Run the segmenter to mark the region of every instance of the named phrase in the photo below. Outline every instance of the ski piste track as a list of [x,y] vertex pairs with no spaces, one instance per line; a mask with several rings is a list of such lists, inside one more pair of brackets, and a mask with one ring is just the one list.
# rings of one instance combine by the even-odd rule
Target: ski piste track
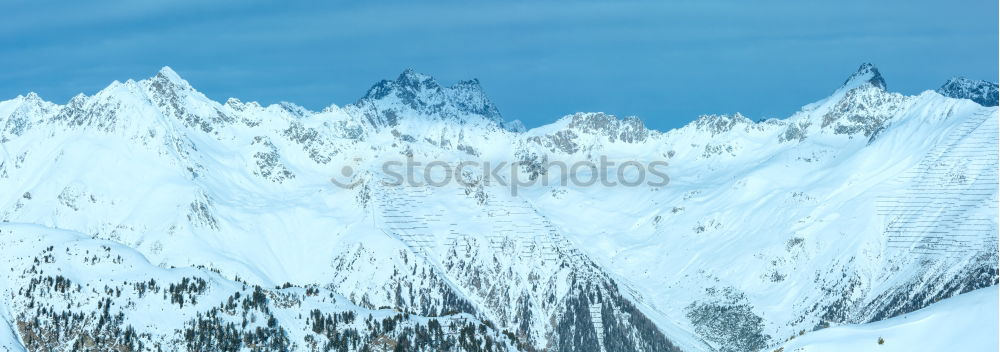
[[[461,287],[448,279],[445,269],[441,265],[450,252],[460,258],[465,256],[478,241],[470,240],[475,237],[485,240],[487,246],[494,255],[509,257],[536,268],[558,265],[564,257],[581,280],[595,283],[611,279],[605,273],[598,273],[591,259],[566,239],[552,223],[526,200],[508,194],[508,189],[501,187],[482,187],[482,209],[471,219],[462,219],[448,214],[446,209],[435,205],[431,198],[438,192],[455,194],[468,203],[470,209],[475,209],[474,204],[480,201],[475,190],[451,185],[439,187],[423,185],[414,187],[408,186],[378,185],[370,210],[373,222],[381,232],[404,243],[410,250],[428,263],[457,290],[464,292]],[[600,350],[604,351],[604,330],[602,314],[603,305],[599,300],[588,305],[590,319],[598,339]],[[635,303],[645,305],[636,289],[621,278],[614,278],[616,282]],[[471,233],[464,231],[462,221],[491,224],[487,233]]]
[[881,196],[875,203],[878,214],[889,218],[889,224],[886,229],[888,247],[894,250],[924,255],[956,257],[984,247],[997,244],[998,236],[991,219],[997,212],[997,195],[998,175],[996,165],[998,157],[998,120],[994,114],[978,113],[957,127],[935,148],[923,157],[920,162],[894,181],[903,188],[897,194]]

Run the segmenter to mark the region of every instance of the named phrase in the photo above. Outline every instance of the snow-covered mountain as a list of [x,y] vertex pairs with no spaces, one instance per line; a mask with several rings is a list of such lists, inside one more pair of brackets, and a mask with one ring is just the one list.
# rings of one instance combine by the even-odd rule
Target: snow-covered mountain
[[[896,317],[949,297],[997,285],[997,108],[928,91],[914,97],[892,93],[876,67],[866,63],[829,97],[807,105],[788,119],[754,122],[742,116],[703,116],[683,128],[665,132],[647,129],[639,119],[580,112],[527,132],[518,121],[506,122],[475,79],[444,87],[429,76],[406,70],[397,79],[379,82],[354,104],[314,112],[290,103],[265,106],[232,98],[221,104],[208,98],[167,67],[147,80],[116,82],[91,96],[80,95],[59,106],[32,93],[0,103],[0,247],[1,347],[14,351],[120,348],[124,350],[294,350],[755,351],[775,348],[794,336],[837,325],[866,323]],[[556,179],[552,164],[602,161],[667,162],[668,185],[609,186],[534,182],[512,191],[513,180]],[[385,163],[410,159],[424,162],[416,173],[440,180],[444,170],[427,162],[519,163],[499,182],[488,182],[488,170],[468,169],[446,185],[393,185]]]
[[969,99],[984,106],[998,106],[998,87],[997,83],[990,82],[979,80],[974,80],[963,77],[957,77],[949,80],[936,91],[942,95],[954,98]]
[[407,69],[395,81],[383,80],[369,89],[366,95],[348,107],[349,111],[366,118],[371,125],[382,127],[392,127],[397,125],[402,117],[419,117],[424,119],[448,121],[459,124],[473,123],[502,125],[503,121],[498,109],[488,98],[482,90],[477,80],[462,81],[450,87],[442,87],[430,76]]

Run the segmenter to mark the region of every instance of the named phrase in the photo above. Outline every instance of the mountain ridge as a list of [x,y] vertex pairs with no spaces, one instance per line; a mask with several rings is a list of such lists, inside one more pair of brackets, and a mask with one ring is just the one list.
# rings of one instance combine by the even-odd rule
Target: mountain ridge
[[[472,118],[483,119],[486,125],[493,124],[503,127],[511,124],[513,132],[526,132],[530,130],[518,128],[514,121],[506,122],[495,105],[489,100],[477,79],[459,81],[449,87],[441,86],[432,76],[416,72],[412,69],[406,69],[394,80],[382,80],[373,85],[366,94],[355,102],[340,108],[333,104],[322,111],[350,110],[364,116],[370,126],[393,127],[401,116],[424,118],[439,116],[463,123],[458,113],[463,113]],[[169,66],[164,66],[153,77],[140,81],[113,82],[101,91],[121,85],[127,87],[145,82],[157,92],[168,96],[176,93],[170,89],[176,89],[182,92],[189,91],[217,105],[227,105],[231,102],[244,104],[240,99],[231,97],[222,104],[207,98]],[[943,95],[955,98],[967,98],[985,106],[992,106],[991,93],[995,93],[996,83],[956,77],[948,80],[937,92]],[[846,79],[834,94],[851,91],[866,84],[883,91],[887,88],[885,81],[877,67],[870,63],[864,63]],[[256,102],[247,102],[263,109],[276,106],[301,117],[318,114],[291,102],[282,102],[263,106]],[[43,102],[51,106],[63,106],[46,101],[34,92],[29,92],[25,99]],[[615,116],[597,112],[580,112],[562,117],[585,116]],[[391,107],[375,107],[391,96],[401,100],[386,103]],[[67,104],[88,97],[82,93],[69,100]],[[630,115],[626,120],[636,119],[641,126],[641,119]],[[531,129],[542,129],[556,122]],[[687,125],[698,123],[696,118]],[[446,106],[454,111],[443,111]],[[464,98],[453,97],[457,93]],[[403,104],[403,108],[391,105]],[[735,116],[742,116],[737,112]],[[669,131],[655,131],[665,133]]]
[[998,106],[998,88],[997,83],[979,80],[974,80],[962,77],[951,78],[936,91],[945,96],[956,98],[969,99],[983,106]]
[[[683,127],[663,132],[645,128],[640,120],[599,113],[570,114],[549,125],[518,133],[480,113],[489,105],[478,93],[449,98],[439,84],[412,71],[369,91],[361,104],[310,112],[292,105],[210,100],[167,69],[148,80],[117,82],[91,96],[79,96],[66,105],[48,105],[37,96],[0,102],[4,158],[0,164],[0,196],[0,248],[21,259],[0,266],[0,293],[10,311],[2,317],[27,346],[67,346],[134,330],[136,338],[122,344],[179,341],[178,350],[266,343],[291,349],[360,348],[405,343],[418,350],[523,350],[646,351],[679,350],[712,351],[765,350],[802,331],[883,319],[918,309],[935,301],[996,284],[996,205],[996,148],[997,109],[928,91],[913,97],[887,91],[875,66],[862,65],[846,85],[784,120],[753,121],[741,115],[705,115]],[[639,162],[669,161],[667,186],[607,187],[535,183],[513,194],[509,188],[483,182],[484,171],[468,169],[466,184],[393,188],[383,182],[383,162],[396,160],[522,162],[512,176],[549,177],[548,161],[595,162],[602,156]],[[122,308],[131,305],[170,312],[164,329],[150,328],[141,315]],[[71,338],[44,338],[70,320],[83,332]],[[342,175],[354,183],[341,189],[329,181]],[[929,220],[936,228],[914,228],[912,224]],[[122,271],[127,278],[100,281]],[[943,239],[941,230],[960,235]]]

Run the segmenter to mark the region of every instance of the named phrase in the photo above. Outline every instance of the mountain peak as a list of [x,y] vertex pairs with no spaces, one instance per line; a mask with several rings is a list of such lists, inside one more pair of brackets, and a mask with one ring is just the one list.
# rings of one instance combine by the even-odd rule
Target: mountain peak
[[352,107],[364,110],[373,124],[391,126],[397,124],[400,118],[411,116],[422,116],[434,119],[449,119],[467,123],[470,117],[482,118],[498,126],[502,124],[502,118],[496,106],[491,102],[483,91],[477,79],[461,81],[449,87],[442,87],[432,76],[416,72],[412,69],[406,69],[394,80],[383,80],[377,83],[361,98]]
[[27,94],[24,98],[26,101],[44,101],[38,94],[33,91],[32,91]]
[[998,95],[998,87],[997,83],[987,81],[970,79],[963,77],[955,77],[950,79],[937,90],[938,93],[948,97],[962,99],[968,99],[984,106],[997,106],[1000,99]]
[[886,84],[878,69],[872,63],[863,63],[843,84],[842,88],[852,89],[867,83],[884,90],[886,88]]
[[457,82],[453,87],[462,86],[476,87],[480,87],[480,82],[477,77],[472,79]]
[[171,68],[168,66],[163,66],[154,77],[151,78],[151,81],[165,83],[169,83],[175,86],[182,87],[191,87],[189,83],[185,80]]
[[429,83],[434,81],[433,77],[429,75],[417,72],[411,68],[407,68],[397,78],[396,82],[404,86],[417,87],[425,84],[422,83]]
[[170,66],[164,66],[158,71],[157,76],[162,77],[171,81],[184,81]]

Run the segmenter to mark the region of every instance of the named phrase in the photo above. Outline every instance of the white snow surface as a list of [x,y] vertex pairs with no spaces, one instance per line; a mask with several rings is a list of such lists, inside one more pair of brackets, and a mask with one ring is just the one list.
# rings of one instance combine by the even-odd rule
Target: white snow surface
[[[267,106],[230,98],[224,105],[207,98],[169,68],[146,80],[116,82],[91,96],[79,95],[63,106],[44,101],[33,93],[0,103],[0,219],[12,228],[0,234],[4,261],[0,276],[0,346],[19,351],[17,323],[34,313],[19,292],[40,276],[23,262],[45,254],[26,237],[57,245],[70,233],[91,248],[107,242],[145,264],[129,270],[132,277],[178,279],[175,270],[211,278],[229,292],[257,285],[269,289],[289,282],[295,289],[322,288],[325,296],[341,298],[331,311],[406,311],[416,319],[459,316],[495,324],[491,337],[506,329],[536,349],[598,345],[598,350],[667,350],[657,333],[684,351],[775,349],[789,337],[810,331],[795,344],[843,326],[893,318],[971,290],[997,285],[997,109],[927,91],[913,97],[889,92],[874,66],[864,65],[830,96],[807,105],[788,119],[755,122],[741,115],[703,116],[683,128],[662,132],[646,129],[637,118],[620,119],[601,113],[578,113],[529,131],[502,120],[474,80],[443,88],[428,76],[406,71],[397,80],[380,82],[359,103],[313,112],[290,103]],[[395,187],[386,185],[385,161],[422,161],[597,161],[601,155],[615,161],[666,161],[667,186],[616,187],[540,184],[519,188],[516,195],[500,184]],[[118,268],[86,272],[68,260],[51,264],[83,283],[113,276]],[[156,336],[174,336],[195,311],[183,311],[165,327],[148,330]],[[977,344],[997,340],[995,333],[974,337]],[[455,296],[468,303],[469,311],[456,310]],[[358,183],[349,189],[335,186],[330,180]],[[305,323],[288,317],[288,332]],[[469,180],[483,176],[483,171],[470,170]],[[302,350],[304,335],[293,335]],[[428,172],[440,180],[440,168]]]
[[[992,286],[940,301],[920,310],[892,318],[867,324],[839,326],[814,332],[796,338],[782,346],[787,352],[892,351],[916,352],[921,351],[996,351],[1000,348],[998,344],[997,333],[1000,329],[998,322],[998,292],[996,286]],[[878,345],[880,337],[884,343]]]

